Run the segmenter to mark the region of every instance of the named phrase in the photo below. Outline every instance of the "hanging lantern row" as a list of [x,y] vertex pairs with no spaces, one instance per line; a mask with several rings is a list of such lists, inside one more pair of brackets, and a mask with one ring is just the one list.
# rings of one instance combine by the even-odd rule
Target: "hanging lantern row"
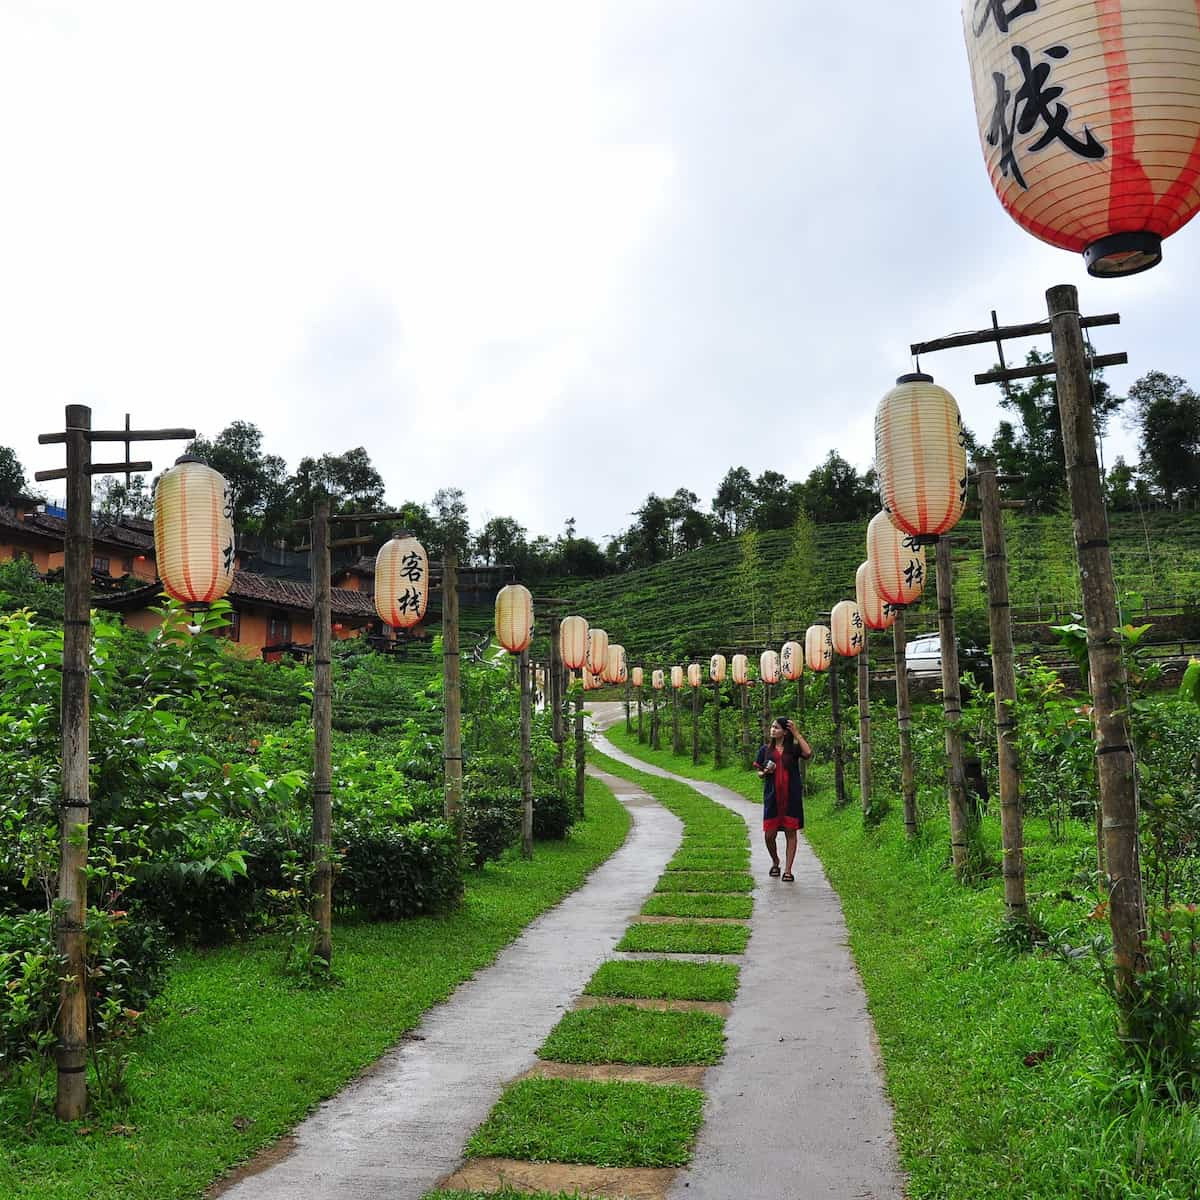
[[640,666],[635,666],[632,670],[632,683],[635,688],[642,688],[644,685],[644,669]]
[[854,657],[860,654],[866,644],[866,630],[859,608],[854,601],[844,600],[835,605],[831,613],[830,624],[831,641],[834,652],[843,657]]
[[862,563],[856,571],[856,603],[865,625],[869,630],[886,630],[894,624],[896,617],[896,608],[883,600],[875,587],[873,565],[869,560]]
[[570,670],[578,670],[584,667],[586,663],[589,627],[587,621],[581,616],[573,615],[563,618],[560,624],[560,654],[564,667]]
[[652,673],[652,685],[655,690],[663,690],[665,681],[663,669],[655,669]]
[[381,546],[376,558],[375,593],[374,599],[377,615],[384,624],[396,629],[408,629],[419,623],[425,615],[428,603],[429,587],[429,565],[426,550],[415,538],[402,534],[396,534]]
[[760,656],[760,678],[764,684],[773,685],[779,682],[780,672],[779,655],[773,650],[764,650]]
[[602,675],[605,666],[609,644],[609,638],[607,632],[602,629],[593,627],[588,630],[588,638],[586,665],[593,675]]
[[723,654],[718,653],[711,656],[709,670],[710,680],[719,684],[724,681],[727,667],[726,659]]
[[780,670],[785,680],[794,682],[802,677],[804,664],[804,651],[799,642],[789,640],[783,644],[779,656]]
[[510,654],[519,654],[526,650],[531,643],[534,625],[532,596],[528,588],[520,584],[509,584],[500,590],[495,600],[495,623],[497,640]]
[[833,652],[832,638],[829,628],[823,625],[812,625],[806,630],[805,649],[806,665],[811,671],[822,672],[828,670],[832,662]]
[[687,670],[687,680],[689,687],[695,689],[701,687],[701,669],[699,663],[693,663],[688,665]]
[[1024,0],[1020,3],[963,2],[962,15],[981,143],[990,180],[1003,207],[1024,229],[1051,245],[1083,254],[1089,274],[1104,277],[1127,275],[1151,268],[1161,260],[1161,241],[1185,225],[1200,208],[1200,9],[1192,0]]
[[734,684],[742,686],[748,684],[748,660],[746,655],[738,653],[733,656],[731,662],[731,673]]
[[872,583],[881,599],[893,605],[908,605],[914,603],[922,593],[926,576],[926,558],[924,546],[918,544],[914,535],[904,532],[892,524],[886,511],[881,511],[869,522],[867,530],[867,557],[872,569]]
[[675,665],[670,668],[670,682],[673,689],[677,690],[682,688],[684,676],[683,669],[681,665]]
[[232,494],[223,476],[193,456],[184,455],[159,478],[154,497],[154,533],[156,560],[164,591],[189,606],[210,604],[226,596],[234,576],[235,540]]

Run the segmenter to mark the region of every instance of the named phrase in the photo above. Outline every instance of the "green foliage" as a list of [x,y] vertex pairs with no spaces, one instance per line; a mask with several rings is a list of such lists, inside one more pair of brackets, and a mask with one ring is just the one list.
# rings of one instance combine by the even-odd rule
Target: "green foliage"
[[441,911],[457,903],[463,892],[456,833],[446,822],[415,822],[392,828],[371,827],[348,821],[342,824],[338,836],[343,843],[340,871],[335,878],[334,902],[337,907],[354,907],[373,920],[388,920]]
[[721,1001],[732,1001],[737,989],[740,970],[736,965],[716,962],[706,963],[658,959],[654,960],[609,961],[600,966],[585,989],[586,994],[606,996]]
[[61,586],[44,582],[31,561],[27,559],[14,559],[0,564],[0,611],[9,611],[25,609],[37,617],[50,621],[61,621],[63,616],[63,590]]
[[537,1051],[539,1058],[552,1061],[576,1063],[624,1063],[659,1066],[717,1063],[724,1054],[724,1019],[708,1012],[647,1010],[632,1005],[604,1004],[567,1013],[560,1020]]
[[749,926],[688,922],[675,923],[635,923],[629,926],[616,949],[626,951],[666,953],[737,954],[744,952],[749,936]]
[[687,917],[716,917],[746,919],[752,914],[753,901],[750,896],[729,894],[675,893],[657,893],[648,897],[641,910],[644,915],[661,915]]

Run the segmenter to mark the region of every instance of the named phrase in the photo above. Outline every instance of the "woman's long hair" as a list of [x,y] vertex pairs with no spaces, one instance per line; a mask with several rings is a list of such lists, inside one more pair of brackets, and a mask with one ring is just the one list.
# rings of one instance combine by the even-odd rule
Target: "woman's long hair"
[[789,767],[799,762],[801,757],[798,745],[795,739],[793,726],[789,718],[783,717],[778,717],[774,720],[784,729],[784,736],[781,751],[783,758],[783,766]]

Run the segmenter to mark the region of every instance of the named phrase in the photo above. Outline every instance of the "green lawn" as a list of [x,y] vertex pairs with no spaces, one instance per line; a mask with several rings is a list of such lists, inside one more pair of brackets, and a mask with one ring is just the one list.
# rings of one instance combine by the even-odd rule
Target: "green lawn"
[[754,887],[754,879],[749,873],[726,871],[671,871],[661,876],[654,889],[659,892],[693,892],[728,893],[751,892]]
[[682,847],[667,864],[667,871],[705,871],[710,870],[731,871],[746,870],[750,864],[749,848],[743,846],[717,848],[694,848]]
[[702,1119],[703,1092],[673,1085],[655,1085],[621,1082],[599,1083],[551,1079],[526,1079],[507,1088],[486,1122],[467,1144],[467,1155],[508,1157],[527,1160],[584,1163],[600,1166],[659,1167],[685,1164]]
[[603,1005],[570,1012],[564,1015],[538,1051],[538,1056],[548,1061],[575,1063],[620,1063],[656,1066],[679,1066],[693,1064],[711,1064],[720,1060],[724,1051],[724,1018],[706,1012],[645,1010],[632,1005]]
[[585,993],[606,996],[727,1001],[733,1000],[738,985],[739,969],[735,964],[682,962],[661,959],[649,960],[610,961],[601,965],[585,989]]
[[29,1132],[12,1120],[0,1129],[0,1197],[9,1200],[164,1200],[198,1196],[223,1169],[246,1158],[290,1128],[321,1099],[329,1097],[418,1023],[423,1012],[488,962],[535,917],[570,892],[623,842],[629,827],[628,814],[598,781],[587,781],[587,819],[563,843],[538,843],[531,863],[512,858],[471,875],[463,908],[444,917],[335,927],[335,966],[341,985],[314,991],[297,990],[280,974],[281,944],[269,938],[182,956],[153,1012],[153,1030],[139,1040],[130,1074],[129,1105],[95,1114],[77,1128],[41,1116]]
[[744,951],[749,938],[749,927],[744,925],[723,925],[691,923],[636,923],[629,926],[615,949],[622,951],[673,953],[693,953],[738,954]]
[[[806,834],[840,896],[881,1046],[911,1200],[1196,1200],[1200,1175],[1200,1107],[1162,1103],[1116,1058],[1113,1005],[1098,986],[1085,947],[1107,928],[1087,918],[1095,898],[1077,873],[1091,861],[1091,827],[1071,822],[1057,841],[1043,819],[1026,821],[1028,886],[1032,907],[1060,950],[1013,955],[995,940],[1002,920],[1002,894],[998,878],[968,887],[956,885],[946,866],[947,831],[940,795],[924,796],[923,811],[930,815],[916,844],[904,841],[897,800],[881,828],[866,831],[855,805],[837,811],[826,794],[809,800]],[[617,746],[684,776],[717,781],[757,801],[762,785],[742,768],[693,767],[689,758],[651,752],[617,730],[608,735]],[[664,782],[597,756],[612,773],[635,779],[652,795]],[[983,835],[994,861],[1000,858],[995,816],[985,821]]]
[[721,917],[746,919],[751,916],[753,901],[749,895],[724,894],[657,893],[649,896],[642,908],[642,914],[647,915],[689,917]]

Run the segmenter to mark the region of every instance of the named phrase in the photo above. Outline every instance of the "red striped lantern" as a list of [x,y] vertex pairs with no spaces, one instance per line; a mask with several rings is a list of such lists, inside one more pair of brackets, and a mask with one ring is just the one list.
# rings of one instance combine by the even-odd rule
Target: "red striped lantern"
[[640,666],[635,666],[632,670],[632,685],[640,689],[644,686],[644,669]]
[[687,678],[688,686],[694,689],[701,686],[701,669],[698,663],[688,664],[687,673]]
[[953,529],[964,512],[967,496],[966,444],[959,409],[952,395],[924,374],[909,374],[901,376],[878,405],[875,421],[875,458],[883,507],[892,523],[903,531],[930,540]]
[[614,648],[616,652],[615,669],[615,677],[612,682],[623,685],[627,682],[629,675],[627,656],[624,647],[618,644],[610,647],[610,655]]
[[394,628],[406,629],[417,625],[425,615],[428,599],[428,557],[422,545],[414,538],[398,533],[382,546],[376,557],[374,598],[377,614],[384,623]]
[[1135,274],[1161,261],[1161,241],[1185,225],[1200,208],[1200,5],[1193,0],[963,0],[963,21],[982,147],[990,178],[1002,205],[1023,228],[1052,245],[1083,254],[1089,273],[1103,277]]
[[805,648],[806,664],[809,669],[816,672],[823,672],[828,670],[832,662],[833,652],[831,633],[828,627],[821,625],[811,625],[806,631]]
[[560,626],[560,653],[564,667],[570,670],[580,670],[586,663],[586,657],[589,631],[588,622],[581,616],[573,615],[562,619]]
[[582,687],[585,692],[595,690],[601,686],[597,677],[591,672],[589,668],[585,665],[581,670]]
[[593,675],[598,676],[602,674],[607,660],[607,654],[609,643],[608,634],[603,629],[591,628],[588,634],[586,665]]
[[528,588],[519,584],[508,584],[500,590],[495,599],[495,625],[497,639],[508,652],[518,654],[527,649],[532,639],[534,623],[532,596]]
[[866,632],[865,625],[856,603],[847,599],[835,605],[831,613],[830,626],[832,646],[835,653],[844,657],[853,657],[860,654],[866,642]]
[[804,662],[804,649],[798,642],[789,640],[783,644],[779,657],[781,673],[786,681],[795,681],[802,677]]
[[235,556],[232,495],[223,476],[194,457],[184,455],[158,479],[154,499],[154,532],[157,566],[165,590],[178,601],[195,606],[213,603],[227,593],[233,581]]
[[732,657],[731,664],[731,674],[734,685],[746,685],[748,682],[748,663],[747,656],[743,654],[736,654]]
[[760,656],[760,678],[764,684],[774,685],[779,682],[780,674],[779,655],[773,650],[764,650]]
[[670,667],[670,681],[673,689],[678,690],[682,688],[684,679],[683,667],[680,665]]
[[725,680],[727,666],[726,657],[722,654],[717,653],[711,656],[709,673],[711,681],[719,684]]
[[896,609],[881,598],[874,585],[873,576],[874,572],[873,565],[868,561],[860,565],[856,573],[856,603],[865,624],[869,630],[884,630],[891,627],[896,621]]
[[660,669],[655,669],[652,674],[652,685],[654,690],[662,690],[664,687],[664,672]]
[[882,599],[893,605],[906,605],[914,603],[921,596],[926,576],[926,559],[924,546],[918,545],[914,536],[896,528],[891,522],[886,512],[880,512],[868,523],[867,538],[867,555],[873,574],[873,583],[876,591]]

